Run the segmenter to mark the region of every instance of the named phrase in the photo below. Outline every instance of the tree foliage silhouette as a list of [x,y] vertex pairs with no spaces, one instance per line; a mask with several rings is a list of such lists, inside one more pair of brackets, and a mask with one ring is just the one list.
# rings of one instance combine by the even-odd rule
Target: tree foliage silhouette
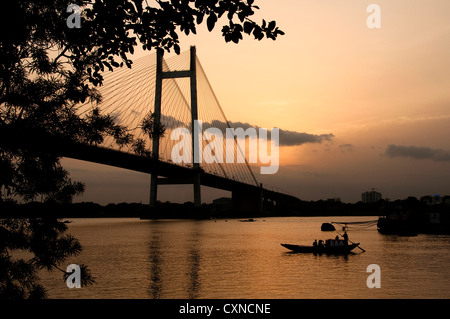
[[[38,200],[46,203],[71,201],[73,197],[82,193],[85,187],[83,183],[72,181],[68,173],[62,166],[58,156],[28,149],[22,145],[7,143],[11,136],[3,132],[11,132],[26,139],[31,133],[40,136],[57,136],[67,142],[101,144],[106,136],[112,136],[119,146],[132,145],[138,154],[149,155],[142,142],[133,138],[129,131],[108,114],[102,114],[97,107],[85,115],[78,114],[78,104],[89,100],[95,103],[101,102],[101,97],[96,88],[103,83],[102,73],[124,66],[132,67],[131,56],[139,42],[146,51],[159,48],[180,53],[179,33],[196,33],[196,26],[205,23],[211,32],[220,21],[226,21],[221,30],[224,41],[238,43],[246,33],[259,41],[265,37],[274,40],[283,33],[276,25],[275,21],[257,23],[250,19],[258,8],[252,0],[186,0],[154,1],[150,7],[145,0],[44,0],[40,1],[22,0],[7,0],[2,6],[0,19],[2,34],[0,41],[0,175],[0,203],[4,212],[14,210],[16,201],[25,202]],[[60,269],[60,265],[69,257],[78,254],[82,247],[76,239],[64,234],[66,227],[56,215],[44,215],[37,218],[16,219],[10,218],[2,220],[0,227],[0,296],[5,297],[30,298],[46,296],[45,290],[38,282],[38,269]],[[80,27],[69,28],[67,21],[74,12],[66,12],[70,3],[80,7]],[[151,116],[141,124],[145,132],[151,136],[164,133],[162,127],[151,126]],[[9,252],[17,249],[27,250],[35,256],[30,260],[13,260]],[[85,283],[93,283],[88,268],[83,267]]]

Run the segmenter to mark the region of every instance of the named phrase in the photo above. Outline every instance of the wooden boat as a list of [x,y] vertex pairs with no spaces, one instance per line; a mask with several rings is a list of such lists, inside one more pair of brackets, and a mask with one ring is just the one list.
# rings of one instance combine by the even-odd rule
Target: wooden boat
[[329,254],[347,254],[351,252],[355,248],[359,246],[359,243],[350,243],[347,245],[334,245],[326,244],[322,246],[312,246],[314,245],[308,246],[304,245],[284,244],[280,244],[284,247],[294,252],[299,253],[311,253],[318,254],[322,253]]

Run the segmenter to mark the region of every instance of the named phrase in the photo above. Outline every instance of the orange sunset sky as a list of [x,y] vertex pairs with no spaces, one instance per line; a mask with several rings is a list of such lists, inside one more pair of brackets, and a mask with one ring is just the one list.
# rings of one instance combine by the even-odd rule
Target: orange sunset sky
[[[247,36],[239,44],[225,43],[220,33],[222,22],[210,34],[203,25],[198,28],[197,35],[182,36],[181,46],[182,52],[194,44],[203,67],[229,121],[248,123],[255,126],[280,129],[316,135],[332,134],[332,138],[280,148],[280,170],[274,175],[256,175],[257,180],[305,200],[314,200],[340,197],[343,202],[355,202],[361,200],[361,193],[375,187],[385,198],[394,199],[435,194],[450,195],[450,1],[446,0],[371,0],[258,0],[254,3],[260,7],[256,19],[276,20],[278,25],[286,34],[275,41],[268,39],[259,41]],[[92,201],[100,203],[137,202],[148,203],[150,176],[143,174],[64,158],[63,163],[73,178],[87,183],[86,193],[76,201]],[[160,200],[178,202],[193,201],[192,186],[162,186],[158,194]],[[377,3],[381,9],[381,29],[369,29],[365,22],[370,15],[366,10],[370,3]],[[207,202],[228,193],[204,190],[202,201]],[[136,58],[149,53],[137,51]]]

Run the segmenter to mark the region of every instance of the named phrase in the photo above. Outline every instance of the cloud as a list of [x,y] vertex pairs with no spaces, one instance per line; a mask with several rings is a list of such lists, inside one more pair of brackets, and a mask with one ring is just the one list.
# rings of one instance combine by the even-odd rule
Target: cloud
[[339,145],[339,148],[342,153],[351,152],[352,152],[354,147],[353,144],[343,144]]
[[[321,143],[325,141],[331,141],[335,134],[319,134],[321,135],[279,129],[279,146],[296,146],[308,143]],[[230,127],[236,129],[241,127],[244,131],[250,128],[254,128],[258,134],[259,127],[248,123],[238,122],[226,122],[218,120],[214,120],[210,122],[202,122],[202,130],[204,131],[210,128],[216,128],[220,130],[225,137],[226,133],[226,128]],[[167,129],[174,129],[180,127],[184,127],[190,129],[190,123],[186,124],[178,120],[171,116],[166,116],[162,115],[161,120]],[[267,128],[268,132],[268,137],[270,138],[270,128]]]
[[290,146],[301,145],[307,143],[321,143],[324,141],[329,141],[335,136],[332,134],[323,134],[319,135],[306,133],[298,133],[300,132],[281,130],[280,128],[280,145]]
[[[280,141],[279,146],[296,146],[301,145],[307,143],[321,143],[325,141],[329,141],[335,136],[332,134],[321,134],[319,135],[293,131],[279,129],[279,137]],[[240,127],[244,129],[244,130],[250,127],[258,128],[257,126],[253,126],[247,123],[237,122],[229,122],[231,127],[236,128]],[[270,130],[270,128],[267,129]]]
[[389,157],[408,157],[416,159],[427,159],[435,161],[450,161],[450,151],[439,149],[434,149],[426,147],[409,146],[393,145],[392,144],[387,147],[385,154]]

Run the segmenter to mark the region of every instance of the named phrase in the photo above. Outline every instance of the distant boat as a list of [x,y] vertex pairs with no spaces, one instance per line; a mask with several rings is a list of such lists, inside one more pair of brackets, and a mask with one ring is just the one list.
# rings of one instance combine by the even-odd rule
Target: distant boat
[[332,231],[336,230],[334,226],[330,223],[323,223],[321,226],[321,230],[324,231]]
[[256,220],[252,218],[248,219],[242,220],[239,221],[243,222],[255,222]]
[[391,219],[386,217],[380,217],[377,224],[378,232],[385,235],[411,236],[417,236],[418,233],[414,224],[408,221]]
[[72,222],[68,220],[64,220],[66,221],[63,221],[63,223],[70,223]]
[[359,246],[359,243],[354,243],[346,245],[331,245],[329,239],[324,246],[312,246],[314,245],[308,246],[304,245],[284,244],[280,244],[284,247],[294,252],[299,253],[310,253],[319,254],[323,253],[328,254],[347,254],[351,252],[355,248]]

